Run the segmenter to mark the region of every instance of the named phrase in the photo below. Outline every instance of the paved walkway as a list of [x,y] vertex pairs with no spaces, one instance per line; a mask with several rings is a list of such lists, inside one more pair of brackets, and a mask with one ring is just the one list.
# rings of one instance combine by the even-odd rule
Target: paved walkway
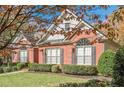
[[23,70],[13,72],[5,73],[0,74],[0,76],[3,76],[13,74],[25,72],[28,72],[28,69],[21,69]]

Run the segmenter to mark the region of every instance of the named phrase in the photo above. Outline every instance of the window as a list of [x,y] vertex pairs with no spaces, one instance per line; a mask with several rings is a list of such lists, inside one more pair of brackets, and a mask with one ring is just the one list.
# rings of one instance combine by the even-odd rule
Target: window
[[[77,58],[77,64],[81,65],[80,64],[84,64],[84,65],[92,65],[95,60],[94,60],[95,59],[94,57],[95,57],[95,53],[94,53],[94,55],[91,54],[93,53],[93,49],[95,49],[94,46],[82,46],[82,47],[77,47],[77,54],[76,55],[77,56],[76,58]],[[95,52],[95,51],[94,52]]]
[[49,64],[60,64],[61,62],[60,63],[61,60],[60,55],[61,57],[60,50],[59,48],[55,49],[57,48],[53,49],[47,49],[46,52],[46,63]]
[[92,64],[92,47],[85,47],[85,64],[89,65]]
[[77,44],[77,46],[88,45],[90,44],[90,41],[88,39],[84,38],[80,40],[79,40]]
[[70,29],[70,23],[65,23],[65,31],[71,30]]
[[95,64],[96,53],[95,46],[90,45],[90,41],[86,38],[84,38],[80,39],[77,43],[76,56],[77,60],[77,64],[79,64],[90,65]]
[[20,62],[27,62],[27,50],[20,50]]

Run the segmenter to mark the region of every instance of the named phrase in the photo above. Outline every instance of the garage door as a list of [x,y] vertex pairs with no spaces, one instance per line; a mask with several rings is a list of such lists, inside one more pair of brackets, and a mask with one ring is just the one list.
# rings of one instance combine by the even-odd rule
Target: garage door
[[95,48],[94,46],[79,46],[81,47],[77,47],[76,52],[77,64],[82,65],[80,64],[87,65],[94,65],[96,60],[95,59],[96,55],[95,51],[96,53]]

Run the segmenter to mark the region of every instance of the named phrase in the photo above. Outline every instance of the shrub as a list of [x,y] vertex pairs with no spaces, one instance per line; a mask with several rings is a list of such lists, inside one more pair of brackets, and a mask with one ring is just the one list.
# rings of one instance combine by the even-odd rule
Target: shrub
[[28,66],[27,64],[29,63],[17,63],[16,67],[17,65],[17,70],[20,70]]
[[113,70],[113,74],[112,79],[113,77],[112,82],[112,86],[120,87],[124,87],[124,47],[122,47],[118,49],[115,55],[114,63]]
[[8,72],[17,71],[17,67],[15,66],[10,67],[6,67],[2,66],[4,67],[0,67],[0,73],[4,73]]
[[3,73],[3,67],[0,67],[0,73]]
[[11,66],[18,66],[16,65],[20,62],[15,62],[17,63],[12,63]]
[[90,80],[84,85],[87,87],[105,87],[110,86],[110,82],[105,80],[101,80],[93,79],[94,80]]
[[52,72],[56,73],[60,73],[61,71],[60,65],[53,65],[51,71],[52,69]]
[[12,66],[11,69],[13,71],[17,71],[17,66]]
[[113,64],[115,53],[113,51],[109,50],[108,50],[104,52],[101,56],[99,60],[99,62],[97,66],[98,72],[105,76],[112,76],[113,68]]
[[2,64],[2,67],[12,66],[10,67],[15,66],[19,63],[15,62],[17,63],[10,62],[6,62]]
[[109,82],[105,80],[101,81],[103,80],[92,79],[94,80],[89,80],[88,82],[82,83],[67,83],[59,84],[59,87],[105,87],[110,86],[110,82]]
[[78,65],[63,65],[62,68],[62,72],[67,74],[80,75],[97,75],[98,72],[96,67],[94,66]]
[[0,66],[2,66],[3,62],[3,57],[0,57]]
[[36,64],[32,63],[34,64],[29,64],[28,67],[29,67],[29,71],[33,71],[46,72],[51,72],[51,67],[52,69],[53,64]]
[[11,70],[12,72],[11,67],[3,67],[3,71],[4,73],[9,72],[11,72]]
[[3,67],[7,67],[7,63],[3,63],[2,66]]
[[6,62],[8,63],[4,63],[4,66],[12,66],[16,63],[10,62]]

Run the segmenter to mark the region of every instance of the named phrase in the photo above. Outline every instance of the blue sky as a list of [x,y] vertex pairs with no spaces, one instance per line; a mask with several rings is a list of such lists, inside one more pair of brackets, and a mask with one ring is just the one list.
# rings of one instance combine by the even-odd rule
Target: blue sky
[[[111,15],[113,11],[117,10],[119,7],[116,5],[110,5],[106,10],[101,8],[96,8],[92,10],[88,11],[85,11],[91,14],[95,14],[100,15],[100,20],[102,21],[106,20],[106,17],[105,16]],[[56,16],[49,14],[51,13],[45,14],[41,14],[39,15],[43,17],[41,18],[49,19],[50,20],[54,18],[55,17],[59,16],[60,14],[60,12],[56,12],[55,15]],[[94,22],[93,20],[89,20],[89,19],[84,17],[84,20],[91,23],[95,23]],[[79,7],[82,5],[78,6],[76,6],[77,8],[76,12],[77,10],[77,12],[81,10],[80,9]],[[39,6],[37,7],[41,7],[43,6]],[[82,6],[83,8],[83,5]],[[52,22],[52,21],[51,20],[51,22]],[[50,23],[50,22],[49,21],[49,23]]]
[[101,19],[102,21],[105,20],[105,16],[107,15],[107,16],[112,14],[112,12],[118,9],[118,6],[114,5],[113,5],[109,6],[110,7],[106,10],[102,9],[99,9],[91,11],[92,12],[97,14],[101,16]]

